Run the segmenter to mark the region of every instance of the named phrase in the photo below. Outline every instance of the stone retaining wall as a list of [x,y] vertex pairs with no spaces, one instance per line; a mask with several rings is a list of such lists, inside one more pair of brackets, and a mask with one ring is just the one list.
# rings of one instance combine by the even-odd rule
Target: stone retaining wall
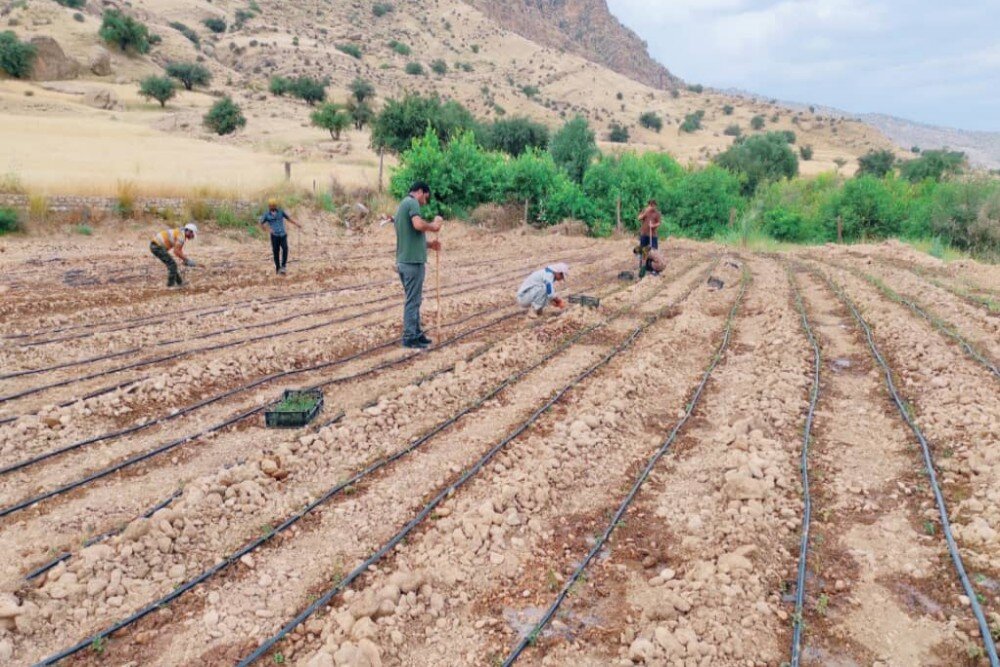
[[[81,218],[86,219],[96,213],[105,214],[116,214],[119,209],[119,199],[111,197],[54,196],[46,197],[47,211],[53,214],[79,214]],[[168,212],[177,216],[184,215],[191,200],[179,198],[136,198],[133,215],[144,214],[163,214]],[[225,206],[231,208],[240,213],[251,212],[258,204],[254,202],[240,200],[228,201],[207,199],[198,201],[207,207],[213,208]],[[29,195],[0,194],[0,206],[25,211],[29,210]]]

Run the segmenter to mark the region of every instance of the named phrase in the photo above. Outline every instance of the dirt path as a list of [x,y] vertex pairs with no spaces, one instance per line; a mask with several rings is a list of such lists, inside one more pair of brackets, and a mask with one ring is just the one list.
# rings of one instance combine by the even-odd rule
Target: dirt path
[[803,664],[949,665],[964,660],[965,647],[954,625],[964,612],[941,538],[924,529],[924,518],[931,506],[919,473],[920,459],[912,444],[912,437],[889,400],[882,379],[851,316],[816,277],[802,273],[798,276],[808,317],[824,353],[823,384],[816,421],[812,461],[814,503]]

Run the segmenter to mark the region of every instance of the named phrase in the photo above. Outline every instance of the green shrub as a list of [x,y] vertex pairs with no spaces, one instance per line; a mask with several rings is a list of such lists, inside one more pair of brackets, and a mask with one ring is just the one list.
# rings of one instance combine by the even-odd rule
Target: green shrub
[[585,172],[598,152],[594,134],[585,118],[578,115],[567,123],[552,137],[549,148],[554,160],[567,174],[575,183],[582,183]]
[[704,110],[699,110],[686,116],[680,127],[681,132],[692,133],[702,128],[702,120],[705,114]]
[[240,107],[228,96],[215,103],[204,117],[204,123],[206,127],[217,134],[222,135],[230,134],[245,126],[247,121]]
[[12,208],[0,207],[0,235],[15,232],[20,230],[20,223],[17,211]]
[[652,111],[646,111],[639,115],[639,122],[642,127],[653,130],[658,133],[662,130],[663,124],[663,120],[659,115]]
[[471,50],[474,54],[478,54],[480,51],[480,45],[476,44],[472,44],[470,48]]
[[737,137],[737,138],[742,136],[742,131],[741,127],[737,124],[728,125],[722,133],[727,136]]
[[210,84],[211,80],[211,73],[205,66],[195,63],[174,62],[167,65],[166,70],[167,75],[180,81],[186,90],[190,91],[196,86],[206,86]]
[[74,227],[75,233],[86,236],[91,236],[94,231],[92,227],[86,224],[79,224]]
[[423,137],[430,125],[442,143],[447,143],[454,134],[474,130],[477,125],[471,113],[459,103],[453,100],[444,102],[437,96],[408,95],[401,100],[388,100],[372,125],[372,145],[377,148],[383,148],[397,154],[407,150],[415,139]]
[[722,108],[724,115],[732,115],[734,111],[734,107],[729,104],[725,104]]
[[812,227],[801,212],[784,208],[777,208],[766,212],[763,217],[762,229],[768,236],[782,242],[803,243],[818,240],[819,231]]
[[912,182],[918,182],[924,180],[940,181],[950,176],[961,174],[964,169],[966,158],[964,153],[944,150],[925,150],[919,158],[903,162],[900,167],[900,172],[903,177]]
[[144,54],[150,51],[150,34],[147,26],[133,18],[117,10],[106,10],[103,15],[101,27],[99,33],[101,39],[110,44],[117,46],[122,52]]
[[795,132],[789,130],[785,130],[780,132],[780,134],[784,135],[786,142],[791,145],[795,145],[797,138]]
[[637,215],[645,206],[649,199],[663,200],[673,180],[683,177],[684,171],[670,156],[651,153],[639,156],[633,153],[625,153],[620,156],[603,156],[588,169],[584,178],[583,191],[593,204],[595,211],[593,221],[599,230],[615,226],[618,201],[620,197],[623,224],[629,229],[638,229]]
[[925,215],[926,221],[924,229],[911,231],[925,232],[929,235],[939,236],[955,247],[983,256],[995,258],[1000,254],[1000,181],[986,178],[932,184],[924,190],[928,202]]
[[372,13],[377,17],[381,17],[385,15],[394,11],[394,7],[391,3],[385,2],[376,2],[372,8]]
[[304,76],[302,76],[288,81],[286,92],[291,95],[306,102],[311,106],[326,99],[326,82]]
[[57,0],[58,4],[68,8],[75,9],[80,9],[86,6],[86,0]]
[[755,115],[751,120],[751,128],[756,131],[762,130],[765,124],[765,120],[764,116],[760,115]]
[[335,48],[339,51],[358,59],[362,59],[362,50],[357,44],[350,43],[337,44]]
[[311,121],[313,125],[329,131],[333,140],[339,140],[342,132],[352,124],[352,116],[339,105],[331,103],[325,103],[317,110],[311,114]]
[[165,77],[151,76],[142,80],[140,86],[139,95],[150,99],[154,99],[160,103],[161,107],[165,107],[167,101],[168,101],[176,96],[176,88],[173,81],[169,78]]
[[428,128],[424,136],[413,141],[412,147],[400,156],[400,165],[391,178],[390,191],[395,197],[402,197],[407,193],[411,183],[417,180],[424,180],[432,185],[434,196],[423,212],[427,217],[439,214],[451,217],[462,216],[481,204],[496,200],[501,194],[497,186],[502,180],[503,158],[498,154],[484,151],[477,145],[471,131],[454,136],[445,146],[432,128]]
[[477,139],[484,148],[502,152],[515,157],[520,155],[530,149],[537,149],[544,150],[549,144],[549,131],[545,125],[523,117],[514,117],[495,121],[491,124],[480,127],[477,132]]
[[292,84],[292,80],[288,78],[280,76],[274,76],[270,78],[269,88],[269,92],[276,96],[283,96],[291,90]]
[[405,65],[404,71],[408,74],[414,76],[426,74],[422,64],[417,62],[410,62]]
[[444,60],[440,59],[435,59],[430,63],[430,67],[432,71],[439,75],[444,75],[448,70],[448,65]]
[[239,29],[243,27],[247,21],[252,19],[257,15],[253,12],[245,9],[236,9],[234,16],[235,27]]
[[740,177],[743,184],[742,191],[744,195],[752,195],[761,183],[782,178],[794,178],[798,173],[798,159],[788,144],[784,135],[778,131],[761,135],[756,135],[736,143],[726,151],[715,157],[715,163]]
[[222,17],[211,17],[203,20],[202,24],[212,32],[218,34],[225,33],[227,29],[227,22]]
[[731,209],[742,210],[744,203],[740,196],[740,182],[734,175],[716,166],[709,166],[704,169],[689,172],[682,177],[671,181],[661,203],[667,231],[677,231],[695,238],[705,239],[710,238],[727,226]]
[[78,22],[83,24],[86,20],[85,16],[81,13],[76,11],[73,15],[73,19]]
[[841,190],[831,199],[826,208],[824,221],[828,238],[834,238],[836,233],[836,220],[839,215],[842,221],[844,238],[848,240],[880,239],[898,235],[902,229],[902,224],[908,213],[903,196],[897,196],[893,189],[904,185],[898,181],[880,179],[870,175],[861,175],[846,182]]
[[799,152],[800,156],[803,161],[808,161],[812,160],[814,154],[814,150],[812,146],[808,145],[804,145],[799,148]]
[[627,143],[630,139],[630,134],[628,129],[619,123],[615,122],[610,125],[608,138],[610,142],[619,143]]
[[702,84],[690,84],[686,87],[688,91],[693,92],[699,94],[703,92],[704,88]]
[[200,37],[197,32],[183,23],[177,21],[169,23],[170,27],[176,30],[182,34],[198,48],[200,45]]
[[396,40],[391,40],[388,44],[390,48],[398,54],[404,56],[409,56],[412,51],[408,45],[403,43]]
[[891,150],[873,150],[858,159],[859,168],[858,175],[871,175],[880,178],[893,171],[897,159]]
[[12,31],[0,32],[0,70],[13,78],[26,78],[30,76],[36,56],[36,48],[28,42],[21,42]]

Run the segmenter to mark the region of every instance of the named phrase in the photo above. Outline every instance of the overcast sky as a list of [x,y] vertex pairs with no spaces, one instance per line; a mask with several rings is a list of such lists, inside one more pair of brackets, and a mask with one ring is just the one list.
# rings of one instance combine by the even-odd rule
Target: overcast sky
[[784,100],[828,105],[853,112],[881,112],[925,123],[968,129],[1000,131],[1000,0],[607,0],[613,14],[648,42],[651,54],[682,79],[717,88],[733,87]]

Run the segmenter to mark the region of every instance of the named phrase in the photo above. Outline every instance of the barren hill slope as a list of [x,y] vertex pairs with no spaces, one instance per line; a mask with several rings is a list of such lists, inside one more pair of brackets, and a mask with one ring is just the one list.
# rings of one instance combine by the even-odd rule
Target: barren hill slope
[[[377,89],[376,103],[410,92],[434,93],[459,100],[483,119],[525,114],[554,128],[577,113],[587,117],[603,141],[615,121],[630,128],[629,145],[603,143],[604,150],[666,150],[684,163],[704,164],[734,141],[724,130],[735,125],[748,134],[753,116],[764,118],[764,130],[794,131],[798,146],[813,146],[814,158],[802,163],[803,174],[853,170],[856,158],[873,148],[892,147],[884,136],[860,122],[823,116],[711,91],[663,90],[640,82],[648,56],[635,36],[618,27],[602,0],[573,0],[509,12],[509,29],[490,17],[502,3],[483,4],[488,13],[462,0],[417,0],[393,3],[393,10],[378,16],[371,1],[135,0],[122,8],[148,24],[163,40],[145,57],[111,52],[111,73],[99,76],[86,67],[97,52],[104,48],[97,34],[104,5],[89,1],[80,16],[50,0],[30,0],[7,5],[0,28],[14,30],[20,37],[51,36],[84,67],[78,80],[27,84],[0,81],[0,141],[7,149],[0,172],[16,171],[26,183],[50,190],[105,190],[124,178],[149,187],[181,188],[209,184],[242,191],[260,189],[282,177],[281,161],[295,161],[294,177],[301,185],[334,177],[348,184],[371,184],[377,175],[377,157],[370,151],[367,131],[348,132],[338,141],[309,124],[310,106],[266,93],[272,75],[307,75],[328,78],[333,101],[346,101],[348,83],[358,75],[372,81]],[[181,94],[164,109],[137,96],[138,81],[175,60],[203,62],[214,73],[210,89]],[[215,97],[229,94],[242,106],[249,123],[244,130],[225,139],[208,134],[200,119]],[[595,39],[605,39],[604,51],[581,50],[630,73],[630,77],[564,48],[549,46],[589,25]],[[96,91],[113,91],[122,103],[119,109],[94,109],[84,101]],[[32,133],[44,131],[69,159],[55,162],[39,148]],[[650,110],[665,119],[661,133],[639,127],[639,115]],[[690,134],[678,130],[687,114],[703,111],[702,129]],[[532,16],[543,34],[535,42],[510,28],[525,29]],[[216,35],[202,24],[210,16],[227,20],[227,32]],[[176,28],[179,22],[198,34],[199,48]],[[421,63],[426,73],[416,76],[405,73],[409,62]],[[657,84],[670,74],[652,66],[649,73]],[[360,48],[360,59],[342,51],[346,44]],[[447,67],[441,75],[430,71],[435,60]],[[171,136],[181,139],[176,150],[166,150]],[[392,44],[403,43],[410,53],[402,56]],[[63,162],[74,165],[68,173],[59,170]],[[113,145],[101,139],[114,135]]]

